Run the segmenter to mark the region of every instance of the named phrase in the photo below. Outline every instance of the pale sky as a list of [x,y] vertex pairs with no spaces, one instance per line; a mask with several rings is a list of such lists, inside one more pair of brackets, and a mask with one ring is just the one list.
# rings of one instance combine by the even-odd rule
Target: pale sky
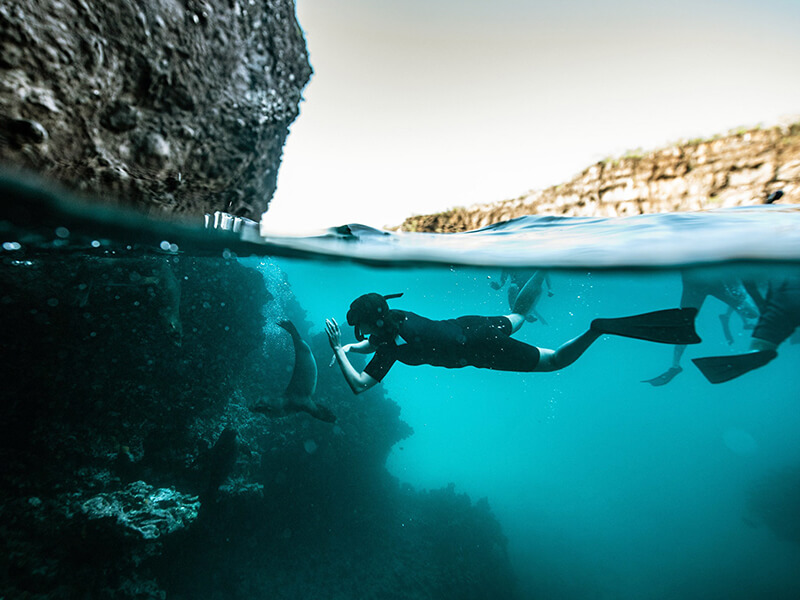
[[637,148],[655,149],[680,139],[712,135],[742,126],[776,123],[800,112],[800,0],[677,0],[655,3],[642,0],[572,0],[565,2],[527,0],[296,0],[299,22],[305,33],[314,72],[285,146],[277,192],[264,219],[265,228],[274,232],[294,232],[355,222],[378,227],[399,225],[407,216],[508,199],[566,181],[596,161]]

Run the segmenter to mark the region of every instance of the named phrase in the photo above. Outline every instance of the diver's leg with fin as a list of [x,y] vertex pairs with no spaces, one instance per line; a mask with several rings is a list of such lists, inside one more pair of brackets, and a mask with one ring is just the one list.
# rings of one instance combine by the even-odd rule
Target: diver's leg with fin
[[655,387],[659,387],[669,383],[684,370],[680,365],[681,359],[687,347],[688,346],[682,344],[674,346],[672,366],[668,370],[656,377],[641,382],[648,383]]
[[[698,312],[704,304],[708,296],[707,289],[703,286],[699,286],[690,280],[687,282],[686,278],[682,276],[682,291],[680,303],[680,308],[696,308]],[[661,374],[653,378],[641,381],[644,383],[648,383],[655,387],[659,387],[668,384],[678,375],[683,371],[680,363],[686,348],[686,344],[679,344],[674,347],[673,354],[673,359],[671,367]]]
[[538,372],[550,372],[560,370],[574,363],[602,334],[589,328],[587,332],[563,344],[554,350],[539,348],[540,354],[539,361],[535,369]]
[[697,312],[695,308],[663,310],[615,319],[595,319],[587,332],[565,343],[555,350],[540,349],[540,361],[535,370],[546,372],[558,370],[570,365],[578,359],[601,335],[608,334],[668,344],[693,344],[701,341],[694,328],[694,322]]

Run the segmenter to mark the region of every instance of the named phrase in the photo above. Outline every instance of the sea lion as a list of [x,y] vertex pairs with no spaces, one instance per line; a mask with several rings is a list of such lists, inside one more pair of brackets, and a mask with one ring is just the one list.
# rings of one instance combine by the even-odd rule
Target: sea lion
[[254,406],[251,410],[273,417],[281,417],[300,412],[305,412],[317,419],[331,423],[336,422],[336,416],[326,407],[315,403],[312,397],[315,393],[317,381],[317,368],[315,359],[309,346],[301,337],[293,323],[285,319],[277,324],[291,335],[295,353],[295,363],[291,379],[283,395],[274,402],[264,402]]

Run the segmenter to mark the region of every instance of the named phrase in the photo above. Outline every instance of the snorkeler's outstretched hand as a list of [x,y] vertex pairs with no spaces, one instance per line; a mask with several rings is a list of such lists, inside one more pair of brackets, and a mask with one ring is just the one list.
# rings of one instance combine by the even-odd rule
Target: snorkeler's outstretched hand
[[338,324],[335,319],[331,318],[332,319],[326,319],[326,333],[328,337],[330,346],[334,352],[328,367],[331,367],[335,364],[337,357],[336,353],[337,349],[341,347],[341,333]]
[[326,331],[331,348],[336,352],[341,346],[341,333],[338,324],[335,319],[331,318],[332,319],[326,319]]

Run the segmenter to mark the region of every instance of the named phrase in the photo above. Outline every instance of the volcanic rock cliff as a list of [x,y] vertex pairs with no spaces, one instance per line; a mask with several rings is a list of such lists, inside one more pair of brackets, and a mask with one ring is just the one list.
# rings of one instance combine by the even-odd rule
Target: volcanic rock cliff
[[401,229],[407,231],[448,232],[467,231],[526,215],[589,216],[613,217],[650,213],[696,210],[762,203],[768,194],[781,189],[785,193],[780,202],[800,203],[800,122],[785,128],[755,129],[737,132],[707,140],[694,140],[649,153],[632,153],[617,159],[598,162],[567,183],[542,190],[529,192],[515,199],[464,208],[456,208],[443,213],[411,217],[402,224]]
[[0,4],[0,163],[35,171],[107,203],[120,202],[161,216],[179,214],[194,216],[217,210],[256,219],[265,211],[273,194],[288,127],[297,116],[301,93],[311,74],[303,32],[296,22],[294,0],[154,0],[142,3],[132,0],[8,0]]

